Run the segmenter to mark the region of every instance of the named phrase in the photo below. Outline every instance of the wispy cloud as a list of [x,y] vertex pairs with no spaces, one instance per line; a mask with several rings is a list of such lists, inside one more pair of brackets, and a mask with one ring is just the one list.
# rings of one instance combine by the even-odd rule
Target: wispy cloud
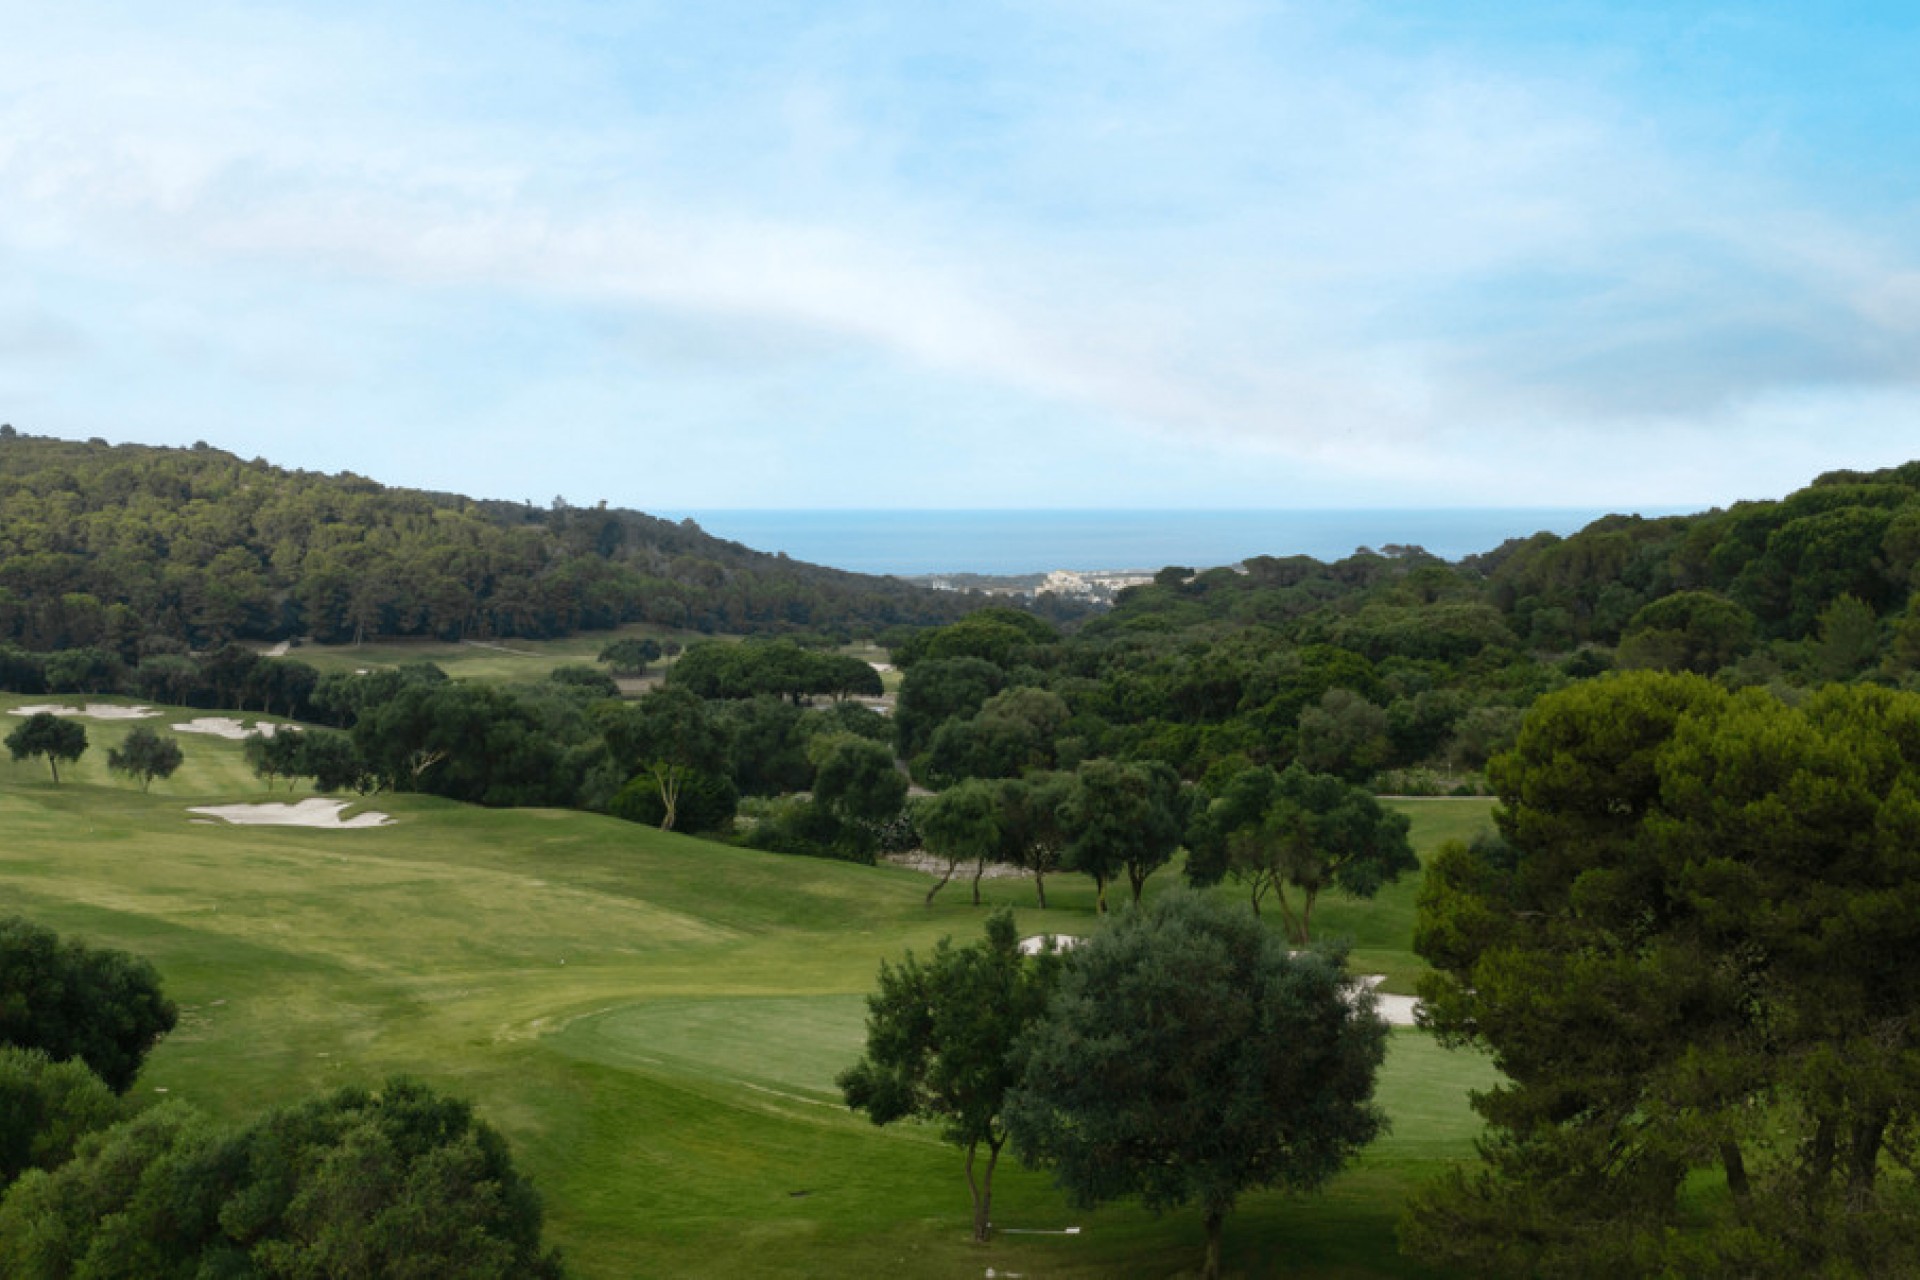
[[[169,385],[157,362],[140,368],[148,398],[178,396],[234,421],[271,415],[238,399],[338,376],[362,413],[402,405],[409,431],[469,406],[455,330],[409,373],[370,347],[368,318],[479,309],[501,330],[556,311],[607,331],[591,362],[612,387],[650,386],[658,409],[726,415],[723,381],[805,388],[808,411],[864,440],[875,416],[897,422],[964,403],[1018,418],[1027,448],[1061,460],[1104,438],[1116,457],[1150,460],[1167,440],[1198,450],[1236,503],[1252,484],[1398,501],[1444,475],[1449,497],[1488,502],[1525,473],[1531,500],[1717,496],[1728,440],[1784,439],[1817,420],[1826,451],[1882,449],[1920,374],[1920,230],[1689,115],[1687,97],[1630,72],[1635,49],[1410,37],[1365,8],[1061,3],[907,16],[896,6],[560,9],[541,19],[440,9],[227,9],[158,19],[146,8],[14,6],[0,63],[0,254],[20,268],[0,304],[92,348],[103,339],[230,344],[241,372]],[[107,320],[74,299],[25,296],[70,279],[165,300]],[[1702,470],[1652,481],[1614,443],[1621,437],[1699,442],[1670,452]],[[1737,479],[1769,484],[1817,450],[1761,444]],[[516,374],[496,343],[479,344],[470,377],[506,389]],[[616,410],[585,395],[581,428],[617,435]],[[1102,470],[1100,484],[1151,493],[1163,477]],[[732,423],[735,439],[775,429],[762,409]],[[1206,501],[1207,467],[1196,467],[1176,501]],[[44,405],[55,385],[8,379]],[[221,318],[244,295],[245,332]],[[523,383],[553,386],[531,355]]]

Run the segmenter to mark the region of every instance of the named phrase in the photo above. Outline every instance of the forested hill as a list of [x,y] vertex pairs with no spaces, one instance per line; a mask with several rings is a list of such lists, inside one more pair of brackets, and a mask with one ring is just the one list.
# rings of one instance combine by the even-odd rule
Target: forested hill
[[[902,695],[902,727],[916,722],[916,658],[978,657],[999,662],[1009,684],[1019,667],[1064,697],[1088,753],[1161,759],[1193,779],[1238,763],[1304,759],[1312,768],[1360,780],[1388,771],[1429,767],[1457,778],[1509,744],[1523,712],[1543,692],[1613,669],[1688,670],[1733,686],[1807,687],[1840,680],[1920,688],[1920,610],[1914,588],[1920,563],[1920,462],[1869,474],[1837,471],[1784,498],[1672,518],[1607,517],[1566,538],[1543,533],[1452,564],[1407,546],[1360,553],[1330,564],[1303,557],[1253,557],[1237,568],[1165,569],[1058,645],[1018,647],[1003,661],[981,616],[894,655],[908,676]],[[1404,790],[1414,784],[1402,775],[1382,784]]]
[[[1328,564],[1305,557],[1253,557],[1236,569],[1163,571],[1153,584],[1124,592],[1117,609],[1094,626],[1101,631],[1174,631],[1207,622],[1277,626],[1313,642],[1329,642],[1380,657],[1455,659],[1489,648],[1550,653],[1590,645],[1627,645],[1633,664],[1709,671],[1776,642],[1812,641],[1850,616],[1891,642],[1908,620],[1920,559],[1920,461],[1876,472],[1835,471],[1781,500],[1744,502],[1698,514],[1658,518],[1608,516],[1565,538],[1543,532],[1450,565],[1416,548],[1393,547]],[[1707,646],[1706,652],[1665,651],[1681,643]]]
[[725,632],[842,631],[869,633],[895,624],[948,622],[985,602],[980,598],[797,562],[712,537],[695,527],[620,509],[531,506],[389,487],[356,475],[290,471],[200,445],[188,449],[62,441],[0,428],[0,640],[42,650],[101,644],[124,649],[143,635],[161,634],[197,645],[306,636],[337,642],[361,636],[545,637],[636,621]]

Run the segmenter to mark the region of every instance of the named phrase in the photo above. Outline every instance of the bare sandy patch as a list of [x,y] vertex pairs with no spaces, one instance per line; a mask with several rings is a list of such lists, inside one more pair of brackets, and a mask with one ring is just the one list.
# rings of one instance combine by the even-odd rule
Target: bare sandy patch
[[1374,995],[1377,1013],[1388,1025],[1409,1027],[1417,1025],[1416,1015],[1420,1003],[1415,997],[1382,993],[1376,989],[1385,981],[1384,975],[1359,975],[1353,981],[1355,986]]
[[188,812],[220,819],[232,825],[256,825],[289,826],[326,829],[355,829],[391,825],[395,821],[389,815],[376,811],[363,812],[348,818],[342,816],[350,801],[310,798],[299,802],[244,804],[190,807]]
[[1052,934],[1039,934],[1022,939],[1018,947],[1022,954],[1033,955],[1041,953],[1050,942],[1056,950],[1063,951],[1071,949],[1079,944],[1083,939],[1074,935]]
[[84,707],[77,708],[59,704],[42,704],[12,708],[10,714],[24,718],[43,713],[58,716],[84,718],[106,721],[143,719],[157,717],[162,713],[146,706],[135,706],[131,707],[108,704],[87,703]]
[[182,732],[204,734],[236,741],[243,740],[251,733],[258,732],[264,737],[271,737],[281,729],[297,732],[297,727],[266,721],[256,721],[250,728],[239,719],[230,717],[200,717],[191,721],[175,723],[170,727]]

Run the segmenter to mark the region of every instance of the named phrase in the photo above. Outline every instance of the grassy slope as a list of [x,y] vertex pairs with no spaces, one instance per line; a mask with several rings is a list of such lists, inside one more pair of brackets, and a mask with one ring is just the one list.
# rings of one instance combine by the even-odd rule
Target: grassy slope
[[[967,1200],[958,1155],[920,1127],[877,1130],[834,1104],[831,1076],[859,1053],[863,996],[881,959],[978,929],[961,884],[926,911],[919,874],[773,857],[661,834],[585,814],[483,811],[417,797],[381,797],[397,826],[356,832],[200,826],[187,821],[185,802],[264,798],[232,743],[184,737],[188,766],[146,796],[104,774],[104,747],[128,726],[87,721],[94,747],[55,789],[40,763],[0,763],[0,908],[152,957],[184,1011],[180,1028],[156,1052],[141,1083],[232,1117],[329,1083],[406,1070],[468,1094],[508,1135],[548,1199],[552,1232],[581,1276],[875,1274],[978,1277],[985,1268],[1054,1276],[1169,1275],[1197,1265],[1201,1226],[1191,1213],[1154,1219],[1129,1206],[1070,1212],[1040,1174],[1003,1166],[994,1215],[1002,1226],[1083,1226],[1080,1237],[1003,1236],[984,1250],[966,1243]],[[1483,1061],[1438,1051],[1421,1032],[1398,1032],[1380,1087],[1396,1128],[1322,1197],[1249,1196],[1228,1226],[1227,1265],[1249,1275],[1349,1277],[1424,1275],[1395,1254],[1392,1229],[1403,1195],[1446,1161],[1469,1157],[1474,1124],[1464,1094],[1491,1078]],[[1403,883],[1366,906],[1329,901],[1318,914],[1321,931],[1351,933],[1361,966],[1409,980],[1418,963],[1404,953],[1414,887]],[[989,884],[988,899],[1017,905],[1023,929],[1093,930],[1089,887],[1061,876],[1042,915],[1023,881]],[[1482,821],[1485,802],[1406,802],[1423,848]]]
[[506,639],[497,641],[459,643],[427,639],[382,640],[360,645],[304,645],[288,652],[287,657],[309,664],[324,673],[335,671],[376,670],[408,663],[433,662],[455,678],[494,681],[525,681],[541,679],[561,665],[597,665],[598,654],[614,640],[625,637],[677,640],[683,645],[714,637],[635,623],[617,630],[585,632],[559,640]]

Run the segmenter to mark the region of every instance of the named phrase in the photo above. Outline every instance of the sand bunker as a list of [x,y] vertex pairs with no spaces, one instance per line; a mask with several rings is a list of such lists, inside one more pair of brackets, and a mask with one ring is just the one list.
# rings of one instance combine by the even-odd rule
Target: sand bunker
[[1355,985],[1362,990],[1373,992],[1376,1003],[1376,1010],[1383,1021],[1392,1026],[1417,1026],[1415,1017],[1419,1003],[1414,997],[1380,993],[1377,989],[1384,981],[1384,975],[1361,975],[1354,979]]
[[1044,950],[1046,944],[1051,941],[1057,950],[1063,951],[1071,949],[1083,941],[1080,937],[1072,935],[1041,934],[1028,937],[1021,940],[1019,948],[1023,954],[1032,955],[1038,954]]
[[1376,1008],[1381,1019],[1389,1025],[1411,1027],[1417,1025],[1416,1014],[1420,1003],[1413,997],[1376,993]]
[[251,733],[257,732],[264,737],[272,737],[275,732],[283,728],[297,732],[297,727],[265,721],[256,721],[250,728],[237,718],[225,717],[200,717],[188,722],[175,723],[171,727],[181,732],[205,734],[235,741],[243,740]]
[[88,703],[81,709],[58,704],[44,704],[12,708],[10,714],[22,717],[30,717],[36,714],[45,713],[57,716],[86,718],[98,720],[130,720],[156,717],[161,713],[147,706],[128,707],[109,704]]
[[192,807],[187,812],[218,818],[235,825],[264,825],[335,829],[354,829],[391,825],[395,821],[385,813],[370,810],[345,819],[341,815],[351,802],[313,798],[293,803],[266,803]]

